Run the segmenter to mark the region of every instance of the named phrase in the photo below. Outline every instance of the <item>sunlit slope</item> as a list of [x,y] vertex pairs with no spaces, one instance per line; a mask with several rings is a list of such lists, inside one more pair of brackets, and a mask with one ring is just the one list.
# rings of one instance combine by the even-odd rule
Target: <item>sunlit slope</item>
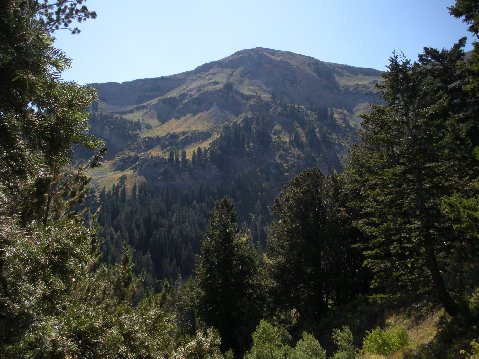
[[[253,146],[248,147],[250,161],[241,161],[241,165],[255,166],[251,158],[261,161],[281,163],[285,170],[295,167],[294,161],[299,161],[311,155],[318,161],[317,165],[327,172],[340,169],[341,165],[331,157],[338,157],[340,163],[344,159],[348,147],[354,139],[354,131],[359,122],[358,113],[368,110],[368,103],[377,103],[379,99],[375,91],[375,85],[380,79],[380,71],[322,62],[310,57],[269,49],[257,48],[240,51],[224,59],[203,65],[192,71],[176,75],[152,79],[145,79],[122,83],[93,84],[98,90],[99,102],[94,105],[91,126],[92,132],[104,139],[108,148],[105,169],[96,173],[103,182],[109,183],[123,172],[141,177],[141,169],[150,166],[152,159],[161,167],[172,151],[180,153],[185,150],[188,161],[192,159],[193,151],[200,147],[207,151],[215,145],[225,128],[234,124],[242,124],[246,119],[259,118],[273,140],[268,148],[261,148],[261,153],[251,157],[251,152],[260,149]],[[308,143],[311,132],[318,140],[316,144]],[[211,171],[218,171],[217,166],[212,166]],[[155,175],[148,179],[153,180],[160,177]],[[300,141],[308,146],[299,146]],[[296,145],[291,142],[294,136]]]

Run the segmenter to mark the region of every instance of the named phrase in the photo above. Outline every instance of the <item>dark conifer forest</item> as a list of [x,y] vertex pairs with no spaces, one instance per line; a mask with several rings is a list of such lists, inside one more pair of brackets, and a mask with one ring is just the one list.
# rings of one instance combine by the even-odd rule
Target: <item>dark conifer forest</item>
[[[288,103],[282,93],[273,93],[269,99],[241,94],[230,81],[222,85],[220,93],[229,103],[246,97],[249,115],[223,125],[215,136],[198,132],[139,138],[146,123],[124,121],[97,109],[103,105],[94,88],[61,80],[61,74],[72,62],[53,45],[56,31],[79,32],[74,23],[97,17],[82,1],[4,0],[0,4],[0,358],[246,358],[478,358],[479,347],[479,42],[465,55],[465,37],[449,49],[425,48],[415,61],[394,53],[376,88],[382,100],[372,103],[355,129],[337,109],[351,107],[347,100],[330,105]],[[449,14],[467,23],[475,41],[479,32],[479,4],[472,0],[456,0]],[[108,186],[91,185],[91,177],[102,165],[121,173],[134,173],[145,180],[132,181],[133,176],[121,175]],[[89,132],[89,126],[110,132],[104,142]],[[162,156],[143,155],[148,149],[161,148]],[[122,153],[118,143],[139,140]],[[315,73],[333,79],[326,68],[317,68]],[[350,140],[348,156],[332,153],[342,151]],[[192,149],[190,143],[205,143]]]

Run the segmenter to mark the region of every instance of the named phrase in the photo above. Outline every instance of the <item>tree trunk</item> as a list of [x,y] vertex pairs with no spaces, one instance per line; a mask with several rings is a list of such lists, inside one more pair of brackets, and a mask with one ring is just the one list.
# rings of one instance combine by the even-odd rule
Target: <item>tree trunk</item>
[[430,232],[431,224],[429,223],[431,214],[429,214],[426,208],[423,193],[423,186],[419,180],[416,184],[416,197],[418,201],[417,204],[420,211],[425,217],[421,221],[421,234],[423,238],[423,247],[425,251],[426,261],[426,265],[431,275],[433,286],[439,301],[446,311],[446,312],[452,316],[456,316],[458,313],[458,309],[457,305],[450,295],[446,288],[444,281],[439,269],[433,245],[433,240],[431,237]]
[[431,241],[431,239],[427,238],[424,243],[424,246],[426,258],[426,263],[431,275],[433,281],[433,285],[437,296],[441,304],[449,315],[456,316],[458,313],[458,309],[457,305],[452,298],[447,290],[442,276],[440,272],[439,268]]

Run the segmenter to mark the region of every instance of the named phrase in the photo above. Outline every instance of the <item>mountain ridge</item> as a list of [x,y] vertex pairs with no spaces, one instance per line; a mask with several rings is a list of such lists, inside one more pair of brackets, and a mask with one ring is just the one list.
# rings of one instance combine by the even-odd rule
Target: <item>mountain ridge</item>
[[[158,171],[148,171],[148,162],[163,163],[172,155],[178,157],[185,151],[184,159],[192,162],[194,153],[199,146],[209,155],[219,148],[217,144],[226,128],[234,125],[243,126],[244,136],[249,137],[248,131],[257,129],[259,119],[271,140],[271,145],[260,155],[252,155],[255,149],[253,144],[244,144],[248,149],[250,160],[257,163],[249,163],[246,168],[273,162],[287,168],[302,168],[307,165],[317,165],[327,173],[340,169],[348,148],[354,140],[354,132],[360,121],[358,115],[366,110],[369,104],[380,102],[374,86],[380,79],[380,71],[324,62],[306,56],[284,51],[261,48],[239,50],[228,57],[201,65],[193,70],[174,75],[116,83],[90,84],[97,88],[99,101],[92,106],[93,114],[91,124],[92,133],[105,140],[108,150],[105,163],[106,169],[93,173],[100,186],[114,182],[122,172],[128,176],[161,183],[164,179],[147,176]],[[233,168],[235,161],[244,164],[245,160],[231,158]],[[254,124],[241,125],[253,118]],[[211,163],[214,167],[211,172],[218,171],[218,166]],[[340,160],[330,159],[336,156]]]
[[363,70],[369,70],[373,73],[381,72],[380,70],[373,68],[366,68],[343,64],[319,60],[311,56],[298,54],[290,51],[278,50],[273,49],[269,48],[259,47],[254,48],[246,49],[239,50],[228,56],[222,59],[218,60],[214,60],[203,64],[198,66],[191,70],[184,71],[176,74],[163,75],[156,77],[149,77],[123,81],[119,82],[118,81],[96,82],[89,83],[88,85],[95,87],[95,85],[124,85],[132,83],[139,82],[145,80],[154,80],[167,78],[180,76],[186,74],[192,73],[201,69],[204,67],[207,68],[208,65],[222,61],[232,57],[240,55],[251,52],[260,51],[264,51],[288,54],[295,56],[299,56],[315,61],[319,61],[323,63],[337,66],[341,67],[342,66],[349,68],[355,68]]
[[[121,82],[91,83],[89,85],[98,89],[100,97],[105,90],[115,90],[115,88],[123,88],[123,91],[131,91],[144,86],[137,86],[143,83],[149,83],[148,88],[158,97],[164,96],[169,91],[185,83],[189,75],[197,75],[200,73],[209,71],[217,65],[227,64],[230,65],[237,65],[234,67],[241,67],[244,63],[234,63],[241,60],[241,58],[261,55],[265,55],[274,59],[292,63],[294,67],[302,63],[302,70],[309,70],[305,64],[305,62],[312,64],[322,64],[327,67],[334,68],[335,70],[334,74],[338,76],[342,84],[346,84],[348,81],[342,72],[356,73],[360,73],[366,76],[370,76],[374,79],[382,72],[372,68],[363,68],[351,66],[344,64],[337,64],[318,60],[310,56],[296,54],[292,52],[269,49],[257,47],[252,49],[246,49],[238,51],[233,54],[222,59],[209,62],[199,66],[192,70],[183,72],[178,74],[164,76],[153,78],[147,78]],[[124,105],[136,105],[141,103],[142,99],[140,99],[135,103],[129,103]],[[123,95],[119,97],[123,100]]]

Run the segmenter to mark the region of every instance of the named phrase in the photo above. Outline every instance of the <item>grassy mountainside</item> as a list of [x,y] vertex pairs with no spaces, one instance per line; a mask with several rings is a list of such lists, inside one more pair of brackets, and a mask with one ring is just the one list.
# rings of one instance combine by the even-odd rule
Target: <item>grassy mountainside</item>
[[241,144],[241,151],[229,155],[227,172],[236,173],[249,169],[272,166],[290,178],[306,166],[317,165],[326,173],[341,169],[341,164],[354,137],[354,131],[359,122],[358,113],[367,110],[367,103],[380,101],[373,88],[380,76],[380,71],[322,62],[313,58],[286,52],[258,48],[240,51],[224,59],[203,65],[192,71],[172,76],[121,83],[92,84],[98,89],[99,101],[93,107],[92,132],[105,140],[108,150],[104,167],[94,174],[101,186],[114,184],[120,176],[125,175],[130,179],[161,184],[168,183],[183,186],[194,180],[217,181],[225,174],[225,167],[214,161],[208,161],[207,165],[179,174],[169,168],[169,155],[185,151],[187,161],[192,166],[193,154],[199,146],[207,153],[206,158],[219,148],[226,131],[233,126],[250,127],[246,131],[255,132],[261,121],[261,130],[267,138],[262,145],[253,141]]

